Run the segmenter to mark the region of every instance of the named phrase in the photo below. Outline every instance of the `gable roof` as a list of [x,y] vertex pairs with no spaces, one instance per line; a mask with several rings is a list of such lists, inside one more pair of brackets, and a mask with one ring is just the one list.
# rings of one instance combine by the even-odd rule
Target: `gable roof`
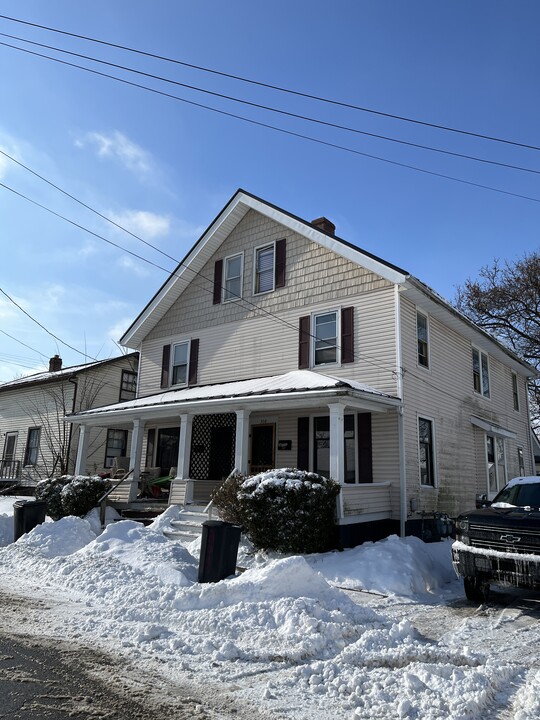
[[407,272],[298,217],[240,188],[212,222],[173,272],[120,339],[121,344],[134,349],[138,349],[143,339],[158,321],[163,317],[197,273],[201,272],[204,266],[223,242],[250,210],[254,210],[299,234],[357,264],[361,265],[393,283],[402,283],[408,275]]
[[0,392],[25,387],[32,385],[48,383],[60,380],[65,380],[94,369],[126,359],[132,358],[138,355],[137,351],[128,354],[90,363],[67,367],[57,371],[48,371],[37,373],[0,384]]

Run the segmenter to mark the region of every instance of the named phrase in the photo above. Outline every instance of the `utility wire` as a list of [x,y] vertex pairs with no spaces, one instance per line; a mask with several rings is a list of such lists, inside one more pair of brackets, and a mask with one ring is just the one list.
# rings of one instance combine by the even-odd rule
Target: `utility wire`
[[[50,331],[36,319],[25,310],[11,297],[0,287],[0,292],[26,316],[45,331],[48,334],[63,345],[83,356],[97,362],[97,359],[87,354],[82,352],[76,348],[71,345],[67,343]],[[0,183],[1,186],[6,187],[6,189],[11,189],[6,186]]]
[[25,347],[31,350],[43,358],[44,358],[48,357],[42,353],[34,348],[28,345],[22,341],[6,332],[5,330],[0,329],[0,333],[4,334],[5,335],[11,339],[14,340]]
[[[540,170],[492,160],[472,155],[461,153],[371,132],[348,126],[250,101],[244,99],[210,90],[194,85],[178,81],[162,76],[146,72],[91,56],[71,51],[54,46],[33,41],[13,35],[0,32],[0,36],[5,37],[32,45],[96,63],[176,86],[240,104],[315,124],[393,143],[472,161],[540,175]],[[5,43],[9,47],[23,51],[25,49]]]
[[2,42],[1,45],[72,67],[134,87],[165,97],[172,99],[228,117],[241,120],[250,124],[268,129],[287,135],[305,140],[328,147],[341,150],[359,156],[365,157],[399,167],[405,168],[431,176],[446,179],[466,185],[483,189],[493,192],[538,203],[540,199],[475,182],[401,162],[353,149],[349,147],[315,138],[311,136],[296,132],[219,109],[150,87],[121,78],[73,63]]
[[540,147],[507,139],[474,132],[439,124],[377,110],[296,90],[260,81],[198,65],[150,52],[84,35],[78,34],[0,14],[0,19],[25,25],[98,44],[118,49],[207,73],[253,85],[328,104],[405,122],[490,141],[540,151]]
[[[170,277],[180,278],[176,271],[172,272],[166,268],[114,242],[38,202],[5,184],[0,182],[0,186],[34,205],[114,247],[166,273]],[[258,311],[259,315],[266,315],[276,322],[284,325],[298,334],[299,328],[295,325],[254,303],[244,298],[240,297],[231,301],[237,304],[243,304],[253,312]],[[354,358],[362,360],[374,366],[392,373],[396,373],[395,369],[367,355],[362,355],[353,352]],[[183,267],[198,276],[212,285],[208,287],[197,284],[194,286],[213,295],[213,280],[183,263],[178,263],[179,267]],[[3,293],[26,314],[28,314],[18,305],[0,288]],[[310,333],[309,337],[316,340],[324,340]],[[223,285],[219,288],[223,291]],[[339,344],[335,346],[339,348]]]

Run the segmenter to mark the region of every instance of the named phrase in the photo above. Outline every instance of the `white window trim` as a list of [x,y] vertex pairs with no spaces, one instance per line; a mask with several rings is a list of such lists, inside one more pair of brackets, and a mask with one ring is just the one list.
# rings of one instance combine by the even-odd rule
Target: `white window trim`
[[[189,380],[189,371],[191,348],[191,339],[171,343],[171,352],[169,374],[171,387],[187,387]],[[174,367],[174,361],[175,347],[186,344],[187,346],[186,371],[186,381],[182,383],[173,383]]]
[[[254,248],[253,257],[253,266],[252,281],[253,295],[261,295],[276,291],[275,290],[276,268],[276,241],[265,243]],[[273,261],[272,284],[271,290],[259,291],[256,290],[257,268],[257,251],[270,247],[273,247]]]
[[[310,368],[335,367],[341,366],[341,308],[330,308],[330,309],[313,312],[312,311],[310,325],[311,329],[310,348]],[[333,362],[316,364],[315,359],[316,326],[315,322],[316,318],[325,315],[332,314],[333,312],[336,316],[336,360]]]
[[[416,338],[416,363],[418,367],[425,371],[431,371],[431,348],[430,325],[430,320],[429,315],[422,310],[417,307],[416,310],[415,322]],[[419,362],[418,343],[418,314],[425,318],[426,322],[427,342],[427,365],[423,365]]]
[[[23,459],[24,467],[34,467],[38,465],[40,448],[41,438],[41,426],[32,426],[27,429],[27,434],[24,452]],[[32,431],[37,431],[38,435],[38,442],[36,448],[36,458],[35,462],[26,462],[29,451],[29,447],[30,435]]]
[[[436,424],[434,418],[424,414],[417,414],[416,433],[417,454],[418,468],[418,479],[420,488],[422,489],[430,490],[437,489],[439,485],[438,478],[437,438],[436,429]],[[425,420],[431,422],[432,438],[433,462],[433,484],[423,484],[421,479],[420,464],[420,443],[419,424],[420,420]]]
[[13,449],[13,461],[15,461],[18,441],[19,431],[6,431],[4,438],[4,444],[2,452],[2,460],[6,461],[6,452],[7,448],[8,436],[14,436],[15,438]]
[[[491,400],[492,390],[490,361],[489,354],[485,352],[478,347],[473,345],[471,348],[471,369],[473,373],[473,390],[475,394],[480,396],[487,400]],[[475,349],[479,354],[480,383],[480,391],[477,391],[474,387],[474,367],[472,364],[472,354]],[[485,356],[487,360],[487,372],[489,388],[489,393],[487,396],[483,391],[483,379],[482,356]]]
[[[223,266],[221,298],[223,303],[236,302],[243,297],[243,285],[244,263],[244,252],[242,251],[226,256],[223,260]],[[226,298],[226,290],[227,292],[226,284],[227,278],[226,274],[228,261],[240,256],[241,261],[240,268],[240,293],[239,297]]]

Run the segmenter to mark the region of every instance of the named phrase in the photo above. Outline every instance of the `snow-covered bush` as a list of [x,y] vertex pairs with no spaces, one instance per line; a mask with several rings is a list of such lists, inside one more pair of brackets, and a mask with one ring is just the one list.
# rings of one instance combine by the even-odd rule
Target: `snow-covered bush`
[[65,476],[46,479],[37,484],[35,493],[36,499],[47,501],[47,513],[52,519],[57,520],[65,516],[72,515],[83,517],[93,508],[97,505],[99,498],[111,487],[110,480],[97,476]]
[[240,524],[256,548],[283,552],[310,553],[328,550],[332,545],[334,535],[336,500],[340,490],[338,483],[314,473],[293,469],[285,468],[265,472],[246,479],[236,476],[228,479],[213,498],[222,518]]

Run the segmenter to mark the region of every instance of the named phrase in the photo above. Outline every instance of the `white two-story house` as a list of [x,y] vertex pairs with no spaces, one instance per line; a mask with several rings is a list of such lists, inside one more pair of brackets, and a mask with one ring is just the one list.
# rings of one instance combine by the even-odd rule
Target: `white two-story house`
[[309,222],[239,189],[121,338],[122,345],[140,353],[137,399],[70,415],[68,420],[81,426],[77,470],[87,469],[86,438],[93,427],[120,427],[130,431],[128,499],[135,499],[141,469],[158,466],[164,474],[175,468],[169,502],[203,501],[234,467],[247,475],[275,467],[298,467],[330,476],[342,484],[337,513],[342,545],[350,545],[390,534],[416,532],[425,518],[441,512],[453,516],[473,505],[479,492],[491,497],[511,476],[533,472],[526,380],[535,370],[459,313],[432,290],[405,271],[337,237],[333,224],[324,218]]

